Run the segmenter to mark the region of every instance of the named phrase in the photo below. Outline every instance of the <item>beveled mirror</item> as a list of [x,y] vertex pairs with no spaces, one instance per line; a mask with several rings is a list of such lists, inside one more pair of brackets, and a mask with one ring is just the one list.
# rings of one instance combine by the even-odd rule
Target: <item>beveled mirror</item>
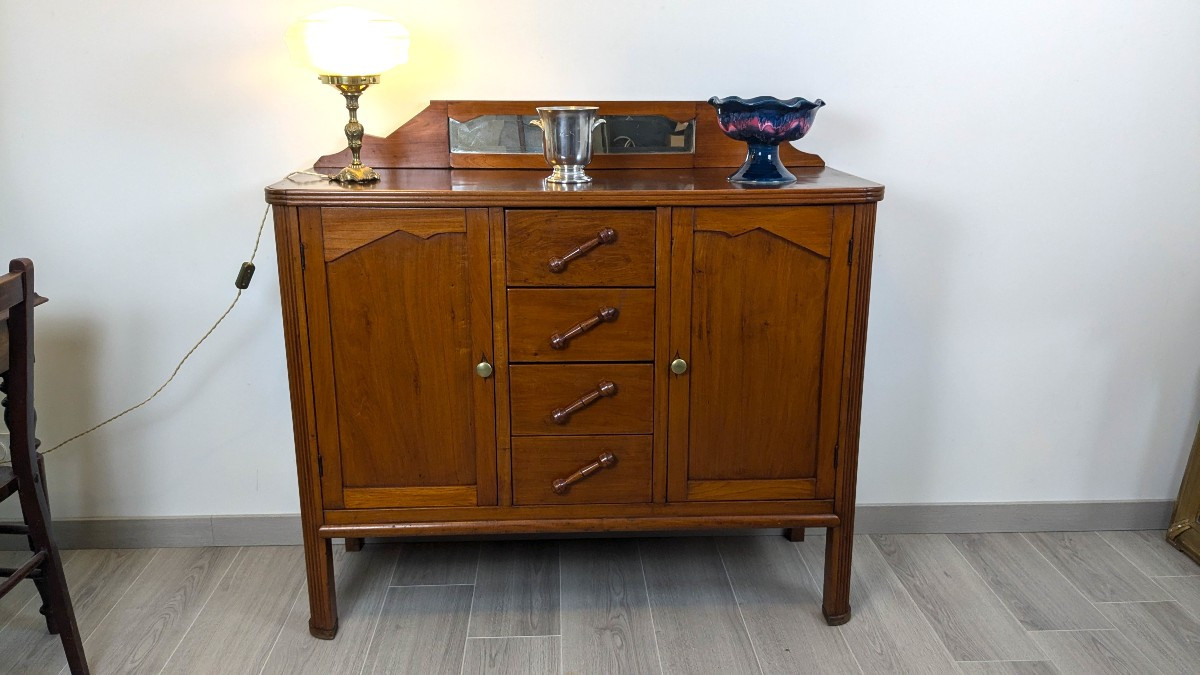
[[[600,115],[607,122],[593,131],[594,154],[694,154],[695,142],[695,120],[678,122],[663,115]],[[536,115],[485,114],[465,121],[449,118],[450,152],[454,154],[542,154],[542,133],[529,123]]]

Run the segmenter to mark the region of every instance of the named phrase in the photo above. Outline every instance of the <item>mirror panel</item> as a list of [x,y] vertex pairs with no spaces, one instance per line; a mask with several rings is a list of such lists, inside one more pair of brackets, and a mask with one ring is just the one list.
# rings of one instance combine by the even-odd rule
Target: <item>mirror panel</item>
[[[600,115],[607,121],[593,132],[593,154],[694,154],[695,120],[677,122],[661,115]],[[529,123],[538,115],[483,115],[464,122],[449,118],[449,140],[451,152],[465,154],[541,154],[543,150],[542,131]]]

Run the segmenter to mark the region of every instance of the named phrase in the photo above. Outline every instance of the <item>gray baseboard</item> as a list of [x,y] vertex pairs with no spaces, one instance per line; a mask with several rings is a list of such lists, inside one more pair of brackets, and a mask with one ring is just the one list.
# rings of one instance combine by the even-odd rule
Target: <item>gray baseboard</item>
[[[300,515],[277,515],[211,516],[55,520],[52,527],[60,548],[69,549],[188,547],[221,546],[298,545],[302,543]],[[0,536],[0,550],[14,550],[26,548],[21,536]]]
[[860,505],[857,510],[856,532],[864,534],[1004,532],[1123,530],[1166,529],[1175,502],[1169,500],[1137,501],[1045,502],[916,504],[888,504]]
[[[867,504],[858,506],[856,531],[863,534],[1065,531],[1166,529],[1174,502],[1167,500],[1139,501],[989,503],[959,504]],[[234,516],[95,519],[60,520],[53,524],[61,548],[139,548],[209,546],[298,545],[302,541],[299,515],[246,515]],[[0,536],[0,550],[16,550],[26,547],[20,537]],[[759,534],[773,530],[738,530],[737,534]]]

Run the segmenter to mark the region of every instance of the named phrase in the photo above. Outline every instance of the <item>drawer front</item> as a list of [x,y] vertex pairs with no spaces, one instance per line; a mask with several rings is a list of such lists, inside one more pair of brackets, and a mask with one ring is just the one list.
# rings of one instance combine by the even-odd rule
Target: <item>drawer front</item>
[[513,500],[515,505],[645,503],[651,502],[652,460],[652,436],[598,436],[552,437],[515,438],[512,445]]
[[506,212],[507,283],[512,286],[654,286],[654,245],[655,213],[651,210],[514,210]]
[[510,391],[511,431],[514,436],[535,435],[650,434],[653,426],[653,367],[649,364],[556,364],[552,365],[515,365],[510,367]]
[[648,361],[653,359],[654,313],[654,289],[619,289],[513,289],[508,292],[509,362],[536,361]]

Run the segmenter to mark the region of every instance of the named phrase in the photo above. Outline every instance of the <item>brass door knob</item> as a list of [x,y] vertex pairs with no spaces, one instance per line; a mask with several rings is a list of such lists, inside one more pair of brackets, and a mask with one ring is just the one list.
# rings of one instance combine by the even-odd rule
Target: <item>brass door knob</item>
[[475,371],[478,376],[485,379],[491,376],[494,371],[493,366],[485,360],[484,360],[476,364]]
[[688,369],[688,364],[683,358],[675,358],[670,364],[670,368],[671,372],[677,375],[684,374]]

